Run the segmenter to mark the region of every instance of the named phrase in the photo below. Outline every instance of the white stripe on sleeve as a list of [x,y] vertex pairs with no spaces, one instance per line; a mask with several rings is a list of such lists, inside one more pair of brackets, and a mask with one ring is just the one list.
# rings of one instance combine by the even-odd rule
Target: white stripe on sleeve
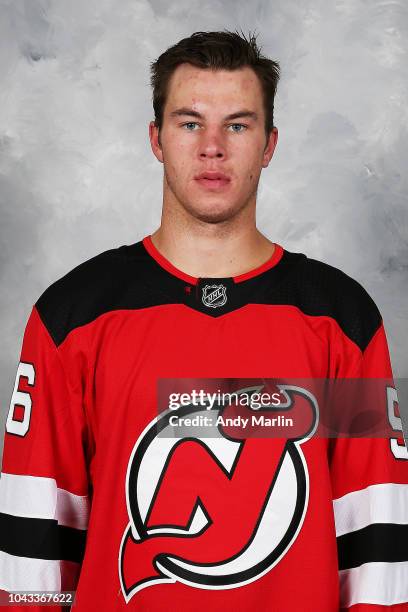
[[389,606],[395,604],[404,603],[408,603],[408,562],[395,562],[391,563],[375,562],[370,562],[355,568],[340,570],[339,574],[340,578],[340,601],[341,607],[349,607],[356,604],[373,604]]
[[0,484],[0,512],[20,517],[46,519],[57,519],[58,524],[83,530],[87,529],[90,509],[89,497],[77,495],[63,489],[58,488],[55,479],[43,477],[39,477],[1,473]]
[[351,492],[339,498],[333,500],[336,534],[338,536],[358,530],[375,523],[408,524],[408,484],[385,483],[372,485],[360,490]]
[[80,568],[79,564],[71,561],[51,560],[47,560],[15,556],[2,551],[0,551],[0,589],[8,592],[13,591],[75,591],[76,589]]

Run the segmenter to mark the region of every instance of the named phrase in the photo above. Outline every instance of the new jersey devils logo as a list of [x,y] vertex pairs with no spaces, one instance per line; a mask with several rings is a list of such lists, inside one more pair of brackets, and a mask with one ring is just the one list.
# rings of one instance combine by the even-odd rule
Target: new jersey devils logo
[[[175,438],[169,420],[175,411],[167,410],[148,425],[135,444],[128,465],[126,481],[126,498],[129,520],[121,541],[119,557],[119,574],[123,594],[127,603],[138,591],[156,584],[180,582],[202,589],[226,589],[239,587],[256,580],[271,570],[288,551],[302,526],[307,507],[309,491],[309,477],[301,445],[313,435],[318,423],[318,407],[314,396],[303,388],[291,385],[277,385],[286,402],[279,406],[294,414],[298,409],[311,411],[307,430],[297,439],[259,438],[234,439],[218,428],[217,436],[201,438],[189,436]],[[203,414],[194,404],[177,410],[179,416]],[[218,409],[220,415],[225,411],[223,407]]]

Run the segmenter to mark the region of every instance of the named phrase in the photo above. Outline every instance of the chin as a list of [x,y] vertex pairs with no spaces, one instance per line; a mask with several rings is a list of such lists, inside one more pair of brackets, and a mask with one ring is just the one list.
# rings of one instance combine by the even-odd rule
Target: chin
[[235,216],[240,209],[230,207],[221,209],[213,208],[214,209],[194,208],[188,207],[187,210],[192,216],[201,221],[208,223],[219,223],[227,221]]

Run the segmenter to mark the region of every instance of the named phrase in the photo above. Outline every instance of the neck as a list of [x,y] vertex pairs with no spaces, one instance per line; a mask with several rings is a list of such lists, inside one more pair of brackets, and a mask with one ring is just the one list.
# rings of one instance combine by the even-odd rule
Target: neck
[[233,228],[217,223],[201,223],[187,229],[176,224],[169,223],[162,219],[161,225],[151,236],[153,244],[164,257],[180,270],[194,277],[231,277],[245,273],[261,265],[270,259],[274,251],[274,244],[269,240],[253,225],[241,225]]

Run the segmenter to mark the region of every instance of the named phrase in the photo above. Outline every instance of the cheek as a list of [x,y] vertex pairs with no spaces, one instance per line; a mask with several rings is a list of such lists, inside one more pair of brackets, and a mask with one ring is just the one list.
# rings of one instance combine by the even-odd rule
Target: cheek
[[174,146],[167,156],[167,163],[170,165],[173,172],[181,173],[187,164],[188,156],[185,150],[182,146],[178,145],[179,146]]
[[243,149],[239,152],[239,156],[235,156],[236,162],[236,167],[238,172],[241,176],[241,180],[245,182],[254,183],[257,178],[258,170],[262,162],[262,161],[257,154],[257,152],[253,150],[253,147],[248,147],[247,149]]

